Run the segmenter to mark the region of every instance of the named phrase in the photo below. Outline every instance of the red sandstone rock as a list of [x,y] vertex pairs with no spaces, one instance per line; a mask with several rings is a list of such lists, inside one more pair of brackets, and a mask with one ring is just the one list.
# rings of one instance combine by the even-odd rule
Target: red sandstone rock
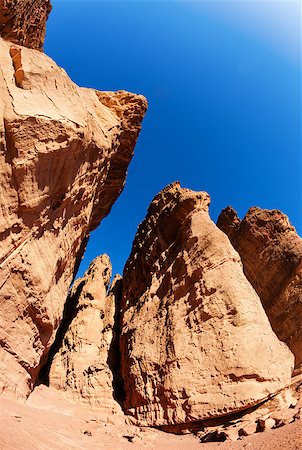
[[27,47],[39,50],[42,50],[45,36],[47,18],[51,10],[51,5],[50,0],[0,0],[0,36],[6,40]]
[[111,361],[114,350],[113,346],[115,315],[115,303],[114,288],[119,279],[115,278],[111,291],[107,296],[107,292],[111,276],[111,265],[108,255],[102,255],[93,261],[84,276],[76,281],[67,300],[69,306],[69,316],[65,320],[70,322],[66,331],[60,334],[58,344],[59,348],[52,361],[49,376],[49,385],[65,392],[70,399],[95,407],[101,408],[106,414],[111,415],[122,410],[113,397],[114,393]]
[[[0,38],[1,71],[0,76],[0,190],[1,196],[0,219],[0,393],[20,398],[26,397],[33,387],[60,324],[69,287],[82,256],[90,233],[108,213],[123,188],[128,165],[131,159],[147,104],[144,97],[123,91],[108,93],[78,87],[69,78],[65,72],[43,53],[13,44]],[[18,10],[18,17],[23,15],[23,9]],[[29,44],[34,39],[28,34]],[[24,31],[29,28],[24,22]],[[13,1],[5,5],[15,5]],[[15,9],[10,14],[15,17]]]
[[241,222],[233,208],[228,207],[220,214],[217,225],[228,235],[232,244],[241,256],[246,276],[257,292],[270,321],[273,329],[279,338],[287,344],[295,356],[295,366],[301,370],[302,358],[302,241],[289,221],[287,216],[276,210],[263,210],[259,208],[251,208]]
[[150,205],[147,216],[140,226],[134,241],[132,252],[124,269],[120,350],[121,348],[121,367],[126,396],[124,403],[125,411],[143,425],[162,426],[172,425],[169,430],[197,421],[220,417],[242,410],[258,403],[289,384],[293,365],[293,356],[286,346],[278,340],[272,330],[257,294],[244,276],[240,259],[227,238],[210,219],[208,214],[209,196],[204,192],[192,192],[176,183],[169,186],[156,196]]

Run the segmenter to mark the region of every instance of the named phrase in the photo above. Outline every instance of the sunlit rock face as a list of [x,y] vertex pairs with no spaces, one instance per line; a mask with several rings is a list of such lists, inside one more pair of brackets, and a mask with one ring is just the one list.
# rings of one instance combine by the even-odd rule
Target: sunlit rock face
[[50,362],[49,381],[50,386],[62,391],[72,400],[94,408],[102,409],[106,416],[122,412],[120,407],[114,398],[113,372],[115,353],[114,343],[115,341],[116,291],[120,282],[120,277],[115,277],[109,293],[109,287],[111,275],[111,264],[108,255],[102,255],[93,261],[84,276],[76,281],[67,300],[68,314],[66,314],[62,332],[56,345],[57,351]]
[[257,292],[270,321],[273,329],[279,338],[287,344],[295,356],[296,372],[301,371],[302,367],[302,261],[302,240],[290,223],[288,217],[277,210],[265,210],[255,207],[250,209],[241,222],[233,208],[229,207],[222,211],[218,220],[218,226],[228,235],[231,242],[240,255],[243,263],[245,274]]
[[209,197],[207,193],[188,190],[176,183],[169,186],[157,195],[151,203],[146,218],[139,227],[130,256],[124,270],[120,345],[121,357],[121,369],[125,390],[124,406],[126,413],[132,415],[140,424],[156,426],[173,426],[176,431],[180,425],[222,416],[245,409],[262,401],[289,383],[293,364],[293,356],[286,346],[278,340],[271,328],[258,296],[244,275],[239,255],[233,248],[226,235],[219,230],[211,220],[208,213]]
[[[1,194],[0,215],[0,269],[1,273],[0,296],[0,388],[1,394],[22,398],[27,396],[35,384],[40,368],[44,363],[62,317],[65,300],[71,283],[86,246],[89,234],[108,213],[123,188],[127,170],[140,129],[147,105],[144,97],[122,91],[114,93],[96,91],[92,89],[80,88],[71,81],[64,70],[42,52],[24,47],[0,38],[1,71],[0,76],[0,190]],[[40,49],[44,36],[43,32],[39,38],[26,34],[30,26],[31,15],[23,15],[23,10],[15,9],[17,3],[26,6],[29,2],[7,2],[6,17],[26,17],[20,35],[18,25],[9,36],[22,36],[24,31],[28,46]],[[47,6],[48,2],[36,2],[37,7],[42,4]],[[43,30],[45,14],[41,12]],[[20,21],[11,20],[12,26]],[[24,43],[21,38],[16,42]]]

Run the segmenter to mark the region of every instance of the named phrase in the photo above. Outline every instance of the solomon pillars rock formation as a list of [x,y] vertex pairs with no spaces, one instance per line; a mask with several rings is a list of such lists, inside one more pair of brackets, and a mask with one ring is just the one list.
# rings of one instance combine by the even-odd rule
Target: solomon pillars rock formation
[[238,217],[236,212],[229,206],[221,212],[217,223],[218,227],[228,235],[231,242],[240,255],[242,260],[246,276],[257,292],[261,300],[273,328],[279,339],[285,342],[295,355],[295,366],[301,370],[302,358],[302,240],[297,234],[286,215],[276,210],[264,210],[255,207],[250,209],[242,221]]
[[225,235],[217,228],[208,215],[209,196],[205,193],[183,189],[176,183],[169,186],[154,198],[149,208],[147,216],[139,228],[133,245],[132,252],[124,270],[120,348],[121,352],[121,370],[125,383],[126,397],[124,403],[125,412],[137,418],[140,424],[155,426],[186,424],[196,421],[219,417],[250,407],[265,399],[289,383],[293,364],[293,356],[285,344],[281,343],[274,334],[256,293],[244,275],[240,258]]
[[120,411],[118,403],[113,399],[113,381],[111,369],[111,356],[113,352],[115,309],[115,298],[112,290],[107,297],[107,291],[111,276],[111,265],[108,255],[102,255],[94,260],[83,277],[76,281],[68,298],[69,313],[66,317],[64,326],[69,325],[65,332],[59,333],[57,345],[58,351],[54,356],[51,364],[49,376],[49,385],[59,390],[64,390],[71,399],[102,409],[109,414]]
[[[1,70],[0,77],[0,187],[1,197],[0,220],[0,271],[1,275],[0,294],[0,392],[22,398],[28,395],[34,384],[41,366],[44,362],[61,320],[68,289],[85,248],[90,233],[110,211],[111,207],[123,188],[127,169],[147,106],[145,97],[124,92],[109,93],[80,88],[71,81],[63,70],[41,52],[23,47],[0,39]],[[25,31],[20,36],[20,41],[36,48],[42,45],[42,36],[26,38]],[[25,14],[22,30],[29,30],[25,20],[31,20],[31,15]],[[19,35],[18,28],[15,33],[6,33],[5,37],[13,36],[14,43]],[[45,17],[45,9],[41,5],[42,29]],[[6,6],[14,7],[16,2],[5,2]],[[43,2],[35,2],[36,8]],[[15,8],[10,16],[14,19]]]

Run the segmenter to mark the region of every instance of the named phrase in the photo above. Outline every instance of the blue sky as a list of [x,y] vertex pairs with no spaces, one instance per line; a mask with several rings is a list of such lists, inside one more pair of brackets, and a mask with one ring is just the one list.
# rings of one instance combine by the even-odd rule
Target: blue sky
[[53,10],[48,23],[45,52],[64,68],[78,85],[104,90],[127,90],[145,95],[149,103],[149,108],[128,174],[126,187],[109,215],[92,235],[79,272],[80,276],[95,256],[105,252],[111,257],[114,273],[121,273],[139,223],[144,219],[150,200],[166,185],[178,179],[184,187],[208,191],[212,198],[211,215],[214,221],[224,206],[232,205],[242,218],[250,206],[281,210],[287,214],[298,232],[302,234],[301,133],[301,3],[297,1],[211,1],[87,1],[53,0]]

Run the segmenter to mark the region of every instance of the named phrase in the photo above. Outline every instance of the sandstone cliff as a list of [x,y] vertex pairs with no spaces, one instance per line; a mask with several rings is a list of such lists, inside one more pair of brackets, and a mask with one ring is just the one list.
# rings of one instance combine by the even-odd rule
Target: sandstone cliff
[[295,363],[297,370],[302,364],[302,240],[298,235],[286,216],[277,210],[263,210],[259,208],[251,208],[241,222],[233,208],[228,207],[220,214],[217,225],[228,235],[231,242],[240,255],[243,263],[245,274],[257,292],[261,300],[273,328],[279,339],[285,342],[295,355]]
[[121,357],[121,370],[126,394],[123,404],[125,411],[144,425],[159,426],[183,424],[224,416],[259,403],[289,383],[293,364],[293,356],[286,346],[278,340],[271,328],[258,296],[244,275],[240,258],[226,237],[209,218],[208,212],[209,198],[208,194],[181,188],[179,183],[169,186],[156,196],[150,205],[147,216],[138,230],[129,259],[124,270],[120,345]]
[[[0,270],[1,274],[0,295],[0,392],[22,398],[27,396],[35,383],[41,366],[44,362],[61,320],[69,286],[82,256],[90,233],[108,213],[123,187],[127,170],[140,129],[147,105],[144,97],[121,91],[114,93],[101,92],[76,86],[63,70],[42,52],[19,46],[15,42],[38,48],[42,46],[44,25],[49,7],[48,2],[6,1],[5,17],[9,19],[0,34],[14,43],[0,39],[1,66],[0,71],[0,189],[1,197],[0,220]],[[33,18],[27,8],[30,3],[42,21],[39,33],[32,23]],[[22,21],[21,32],[18,27]]]
[[[209,194],[181,188],[178,182],[170,185],[156,196],[150,205],[147,216],[139,228],[122,279],[116,276],[110,288],[111,266],[108,256],[102,255],[93,261],[85,275],[70,288],[91,232],[109,212],[124,185],[127,170],[147,106],[145,97],[125,92],[101,92],[76,86],[64,71],[42,52],[47,18],[51,8],[49,0],[0,0],[0,271],[0,391],[3,408],[2,429],[14,429],[15,405],[7,396],[25,399],[32,390],[43,366],[49,387],[40,385],[25,406],[35,409],[32,415],[23,404],[20,410],[34,418],[16,429],[28,437],[16,438],[21,447],[36,431],[36,416],[43,410],[61,414],[50,424],[43,418],[48,430],[60,428],[62,448],[66,448],[66,442],[86,448],[85,438],[99,432],[104,419],[121,412],[119,401],[129,420],[122,419],[119,432],[131,447],[137,438],[140,449],[145,431],[134,432],[131,424],[160,427],[167,431],[177,432],[194,428],[203,442],[212,435],[237,438],[256,431],[299,419],[301,411],[288,389],[294,364],[292,352],[277,337],[287,343],[296,356],[296,369],[302,368],[301,294],[302,242],[286,217],[278,211],[268,211],[252,208],[242,222],[231,208],[224,209],[215,227],[208,214]],[[246,411],[273,396],[271,400],[248,416]],[[36,440],[53,446],[53,436],[44,440],[46,432]],[[93,448],[106,434],[103,429],[92,444]],[[116,427],[106,442],[107,448],[117,431]],[[11,435],[4,438],[5,446],[10,445]],[[299,392],[301,378],[293,382]],[[234,413],[239,421],[234,429]],[[75,406],[78,402],[81,406],[81,415]],[[65,394],[62,404],[59,390]],[[118,448],[126,443],[121,438]]]
[[44,41],[46,26],[46,22],[51,9],[50,0],[0,0],[0,36],[5,39],[17,44],[27,47],[39,50],[42,50]]
[[93,261],[83,278],[78,279],[74,285],[67,301],[69,305],[69,314],[64,318],[69,324],[59,337],[57,344],[58,350],[51,363],[49,378],[49,385],[66,393],[72,400],[102,409],[109,416],[122,410],[114,399],[113,376],[111,371],[114,350],[115,304],[114,288],[119,279],[114,281],[111,291],[107,296],[111,275],[111,265],[108,255],[102,255]]

